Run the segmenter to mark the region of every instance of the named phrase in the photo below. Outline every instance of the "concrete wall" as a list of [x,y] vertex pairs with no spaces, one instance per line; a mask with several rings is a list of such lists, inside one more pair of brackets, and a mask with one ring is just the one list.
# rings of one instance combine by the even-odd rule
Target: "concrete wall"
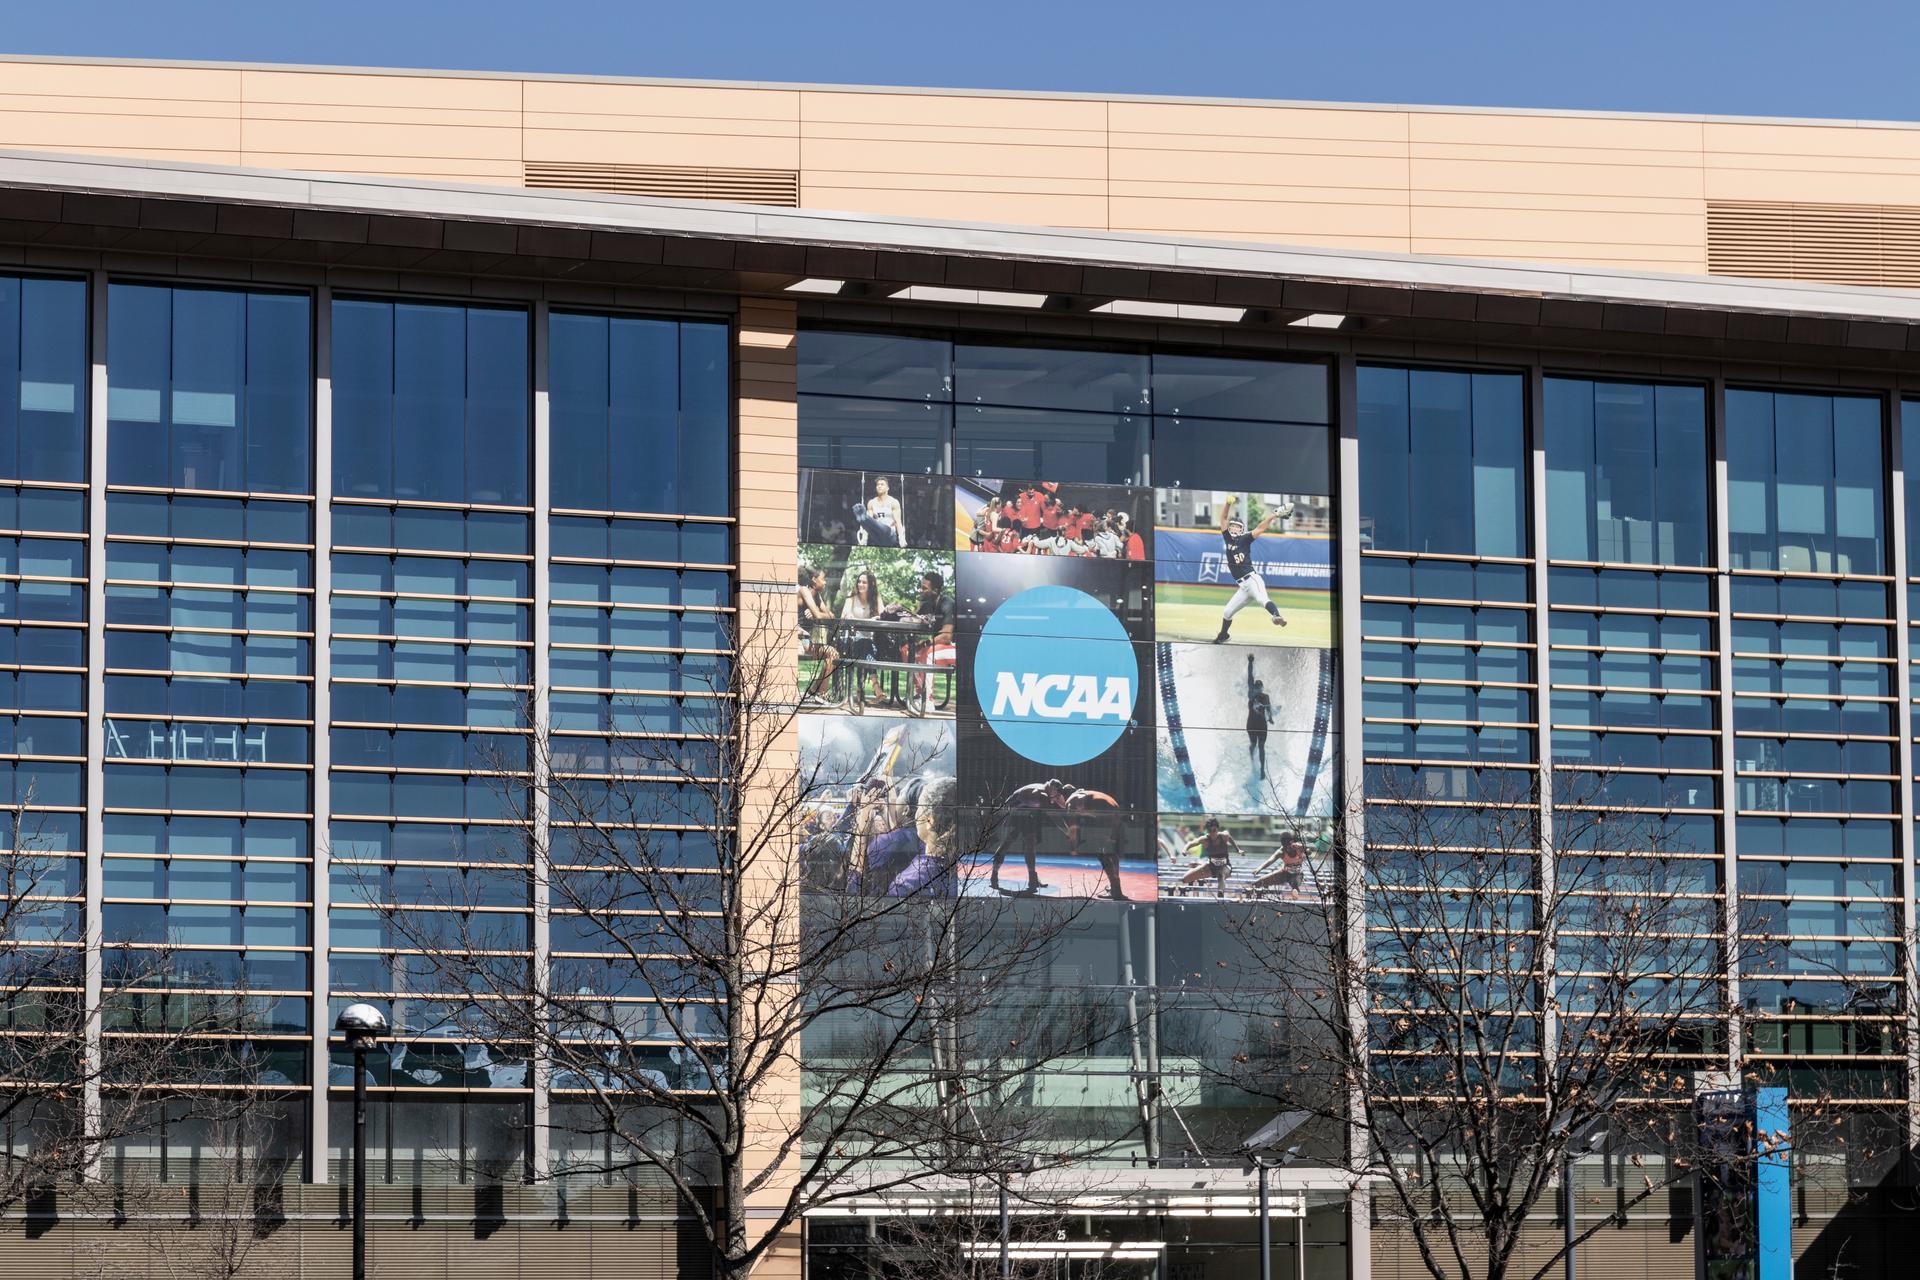
[[1695,272],[1706,271],[1709,200],[1920,205],[1920,126],[1333,106],[596,81],[504,76],[0,60],[0,146],[517,185],[529,163],[581,163],[795,171],[803,205],[819,208]]

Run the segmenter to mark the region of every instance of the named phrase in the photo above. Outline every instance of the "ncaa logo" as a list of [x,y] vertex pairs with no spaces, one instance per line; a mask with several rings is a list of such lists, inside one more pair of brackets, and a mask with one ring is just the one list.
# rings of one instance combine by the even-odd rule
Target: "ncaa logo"
[[1140,674],[1134,649],[1121,623],[1105,605],[1084,591],[1049,584],[1018,593],[995,610],[982,629],[973,662],[974,689],[989,725],[1006,746],[1029,760],[1050,765],[1075,765],[1102,754],[1124,734],[1132,719]]

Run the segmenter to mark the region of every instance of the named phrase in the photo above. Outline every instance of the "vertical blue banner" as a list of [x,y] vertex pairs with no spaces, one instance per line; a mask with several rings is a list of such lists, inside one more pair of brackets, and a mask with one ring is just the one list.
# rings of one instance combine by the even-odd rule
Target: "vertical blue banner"
[[1756,1198],[1757,1252],[1756,1280],[1792,1280],[1789,1113],[1785,1088],[1762,1088],[1754,1091],[1754,1138],[1757,1157]]

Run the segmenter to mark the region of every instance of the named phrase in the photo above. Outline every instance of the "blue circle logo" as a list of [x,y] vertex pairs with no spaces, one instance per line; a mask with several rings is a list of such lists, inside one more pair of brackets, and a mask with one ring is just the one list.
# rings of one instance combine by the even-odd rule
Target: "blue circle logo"
[[983,625],[972,668],[976,696],[988,724],[1006,746],[1029,760],[1050,765],[1071,765],[1095,758],[1114,744],[1130,725],[1138,692],[1139,667],[1129,635],[1110,609],[1089,594],[1070,587],[1050,584],[1025,590],[1005,601]]

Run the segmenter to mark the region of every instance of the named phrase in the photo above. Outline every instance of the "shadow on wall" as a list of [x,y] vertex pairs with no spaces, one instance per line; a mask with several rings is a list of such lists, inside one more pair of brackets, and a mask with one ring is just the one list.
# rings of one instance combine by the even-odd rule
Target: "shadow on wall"
[[1915,1149],[1875,1185],[1828,1190],[1797,1179],[1794,1189],[1795,1280],[1866,1280],[1912,1273],[1912,1260],[1920,1250],[1920,1149]]

